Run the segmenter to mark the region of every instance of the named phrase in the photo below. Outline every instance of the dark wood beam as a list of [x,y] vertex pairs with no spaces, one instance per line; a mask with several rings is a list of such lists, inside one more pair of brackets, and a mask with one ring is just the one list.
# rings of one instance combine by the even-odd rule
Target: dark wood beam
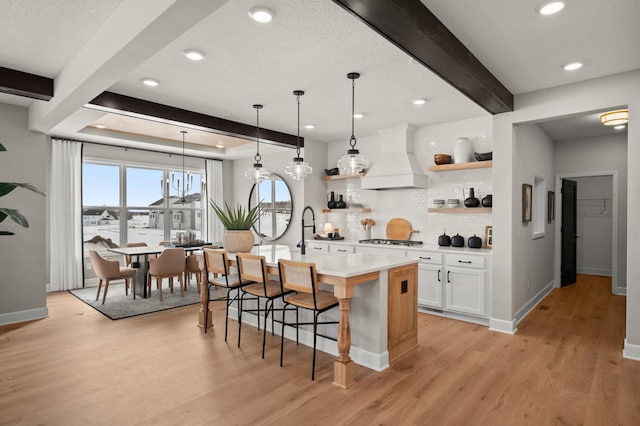
[[424,5],[420,0],[333,0],[388,40],[414,58],[486,110],[493,114],[513,111],[513,96],[480,62]]
[[[176,124],[193,125],[215,133],[238,137],[253,138],[257,137],[257,130],[255,126],[236,122],[221,118],[207,115],[166,105],[127,96],[111,92],[104,92],[89,102],[89,107],[117,114],[121,114],[133,117]],[[265,140],[295,147],[297,143],[296,136],[260,127],[260,138]],[[300,146],[304,147],[304,138],[300,137]]]
[[16,70],[0,67],[0,93],[4,93],[47,101],[53,97],[54,90],[53,83],[53,79],[48,78]]

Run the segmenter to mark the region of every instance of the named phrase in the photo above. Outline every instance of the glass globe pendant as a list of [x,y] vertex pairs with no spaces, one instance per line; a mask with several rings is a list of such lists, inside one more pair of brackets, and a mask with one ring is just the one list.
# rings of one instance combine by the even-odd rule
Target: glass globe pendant
[[342,155],[337,163],[340,175],[356,175],[362,172],[369,167],[369,162],[356,148],[356,138],[354,134],[354,115],[355,93],[355,80],[360,77],[360,73],[349,73],[346,77],[352,80],[352,112],[351,116],[352,124],[352,132],[349,143],[350,147],[346,154]]
[[259,110],[264,107],[262,105],[256,104],[252,106],[256,109],[257,121],[256,145],[257,149],[256,154],[254,158],[255,162],[252,167],[248,169],[245,173],[245,177],[250,179],[254,183],[258,183],[266,179],[270,174],[262,165],[260,162],[261,160],[261,156],[259,152],[260,131],[259,122]]
[[298,119],[297,124],[297,138],[296,157],[292,161],[285,169],[285,173],[290,176],[295,180],[302,180],[308,175],[312,173],[312,168],[300,155],[300,139],[299,135],[300,125],[300,96],[304,95],[304,91],[296,90],[292,93],[296,96],[298,114],[297,115]]

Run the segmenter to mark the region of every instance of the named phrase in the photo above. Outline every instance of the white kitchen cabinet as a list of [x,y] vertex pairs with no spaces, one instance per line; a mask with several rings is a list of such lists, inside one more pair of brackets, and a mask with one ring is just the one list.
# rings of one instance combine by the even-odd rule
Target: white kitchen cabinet
[[306,242],[305,240],[306,252],[325,253],[329,253],[329,249],[330,247],[329,243],[311,241],[307,240]]
[[418,305],[439,309],[443,309],[444,305],[443,304],[442,265],[431,265],[424,263],[419,263],[418,268]]
[[486,285],[485,258],[480,256],[474,256],[454,254],[446,255],[445,302],[445,310],[480,316],[486,316]]

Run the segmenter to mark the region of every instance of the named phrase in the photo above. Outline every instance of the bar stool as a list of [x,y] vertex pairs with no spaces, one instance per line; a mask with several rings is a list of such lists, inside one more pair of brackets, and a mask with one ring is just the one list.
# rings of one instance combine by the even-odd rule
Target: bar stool
[[[296,344],[298,344],[300,325],[313,325],[313,347],[312,380],[315,380],[316,341],[318,335],[336,341],[335,337],[319,334],[317,330],[319,324],[338,324],[338,321],[318,321],[318,315],[340,305],[338,299],[330,292],[318,289],[318,281],[315,264],[313,263],[299,262],[280,259],[278,263],[281,285],[283,294],[294,292],[286,297],[283,296],[284,302],[281,341],[280,366],[283,366],[284,332],[285,325],[296,327]],[[298,315],[299,308],[313,311],[314,322],[299,322]],[[286,322],[286,311],[289,306],[295,307],[296,315],[296,323]]]

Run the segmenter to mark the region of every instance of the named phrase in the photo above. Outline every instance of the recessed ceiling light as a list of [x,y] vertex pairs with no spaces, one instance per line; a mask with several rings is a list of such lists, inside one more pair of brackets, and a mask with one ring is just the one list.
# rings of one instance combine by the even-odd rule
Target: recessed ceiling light
[[426,102],[426,100],[424,99],[415,99],[411,101],[415,105],[424,105]]
[[159,85],[159,83],[157,80],[150,78],[144,78],[140,80],[146,85],[151,87],[155,87]]
[[573,71],[578,69],[582,67],[584,65],[580,62],[573,62],[565,65],[564,65],[563,69],[567,71]]
[[356,113],[352,116],[356,119],[358,119],[363,118],[364,114],[360,113]]
[[188,49],[183,51],[183,54],[189,59],[195,61],[199,61],[203,59],[204,59],[205,55],[203,52],[193,49]]
[[271,21],[275,15],[275,14],[272,10],[265,7],[257,6],[250,9],[248,13],[251,18],[255,21],[261,23],[267,23]]
[[538,13],[539,13],[543,15],[551,15],[556,13],[562,10],[565,6],[563,2],[555,1],[551,2],[544,3],[537,8]]
[[616,130],[621,130],[626,128],[626,125],[619,125],[612,127]]
[[107,128],[106,127],[106,125],[102,124],[96,124],[95,127],[101,129]]
[[225,148],[225,145],[222,143],[220,142],[216,144],[215,147],[221,149]]
[[304,126],[306,127],[304,128],[309,129],[314,129],[315,127],[315,125],[311,124],[309,124]]

